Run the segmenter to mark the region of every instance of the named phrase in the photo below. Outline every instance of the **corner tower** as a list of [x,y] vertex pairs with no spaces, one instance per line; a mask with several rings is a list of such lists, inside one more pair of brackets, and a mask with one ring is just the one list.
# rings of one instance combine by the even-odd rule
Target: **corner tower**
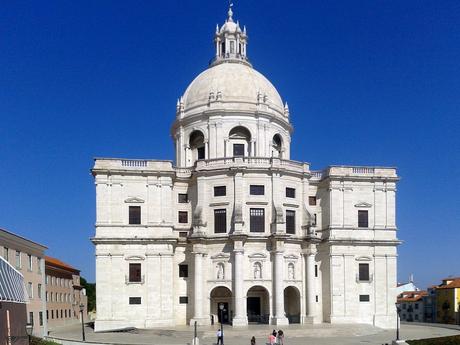
[[232,9],[229,8],[227,19],[221,27],[217,26],[214,38],[215,48],[215,56],[211,61],[208,68],[195,78],[177,102],[176,118],[171,130],[176,150],[176,165],[180,167],[189,167],[194,165],[197,160],[230,157],[277,157],[290,160],[290,146],[292,127],[289,121],[289,110],[276,89],[267,78],[253,68],[247,57],[247,46],[248,38],[245,27],[241,29],[239,23],[234,21]]

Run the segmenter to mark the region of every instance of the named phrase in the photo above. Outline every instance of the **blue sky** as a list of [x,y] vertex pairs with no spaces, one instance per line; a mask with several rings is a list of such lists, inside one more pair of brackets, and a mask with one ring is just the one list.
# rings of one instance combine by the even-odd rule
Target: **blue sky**
[[[0,226],[47,245],[49,253],[79,268],[90,281],[94,280],[94,249],[89,239],[94,233],[95,209],[95,190],[90,171],[94,156],[173,159],[173,147],[169,132],[175,113],[176,100],[213,55],[212,37],[216,26],[225,20],[227,1],[60,1],[4,1],[0,17]],[[401,177],[397,197],[398,237],[405,242],[399,249],[399,280],[404,281],[412,272],[422,288],[451,274],[459,275],[460,216],[458,199],[460,182],[459,143],[460,87],[460,1],[435,1],[235,1],[234,17],[247,26],[249,37],[248,54],[254,67],[269,78],[289,104],[293,126],[292,158],[310,162],[313,170],[335,164],[396,166]]]

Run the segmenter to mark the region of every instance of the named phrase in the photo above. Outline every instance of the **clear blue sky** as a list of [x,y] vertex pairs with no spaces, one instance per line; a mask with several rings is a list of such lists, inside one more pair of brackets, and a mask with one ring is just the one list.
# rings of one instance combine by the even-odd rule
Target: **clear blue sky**
[[[79,268],[90,281],[94,281],[94,249],[89,239],[94,233],[95,209],[95,188],[89,171],[96,156],[163,159],[173,159],[173,147],[169,132],[175,113],[176,100],[213,55],[212,37],[216,26],[225,20],[227,1],[60,1],[3,1],[0,17],[0,226],[47,245],[49,253]],[[405,242],[399,249],[399,281],[414,273],[416,282],[423,287],[451,274],[460,275],[459,159],[460,73],[460,2],[456,0],[430,1],[235,1],[235,18],[248,27],[249,40],[248,53],[253,65],[270,79],[290,106],[293,126],[292,158],[310,162],[314,170],[333,164],[397,166],[402,179],[398,185],[397,218],[400,239]]]

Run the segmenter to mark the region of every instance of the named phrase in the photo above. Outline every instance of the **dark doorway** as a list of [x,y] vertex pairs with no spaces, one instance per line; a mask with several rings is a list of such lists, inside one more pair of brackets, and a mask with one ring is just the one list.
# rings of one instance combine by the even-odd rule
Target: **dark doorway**
[[[219,302],[221,303],[217,303],[218,317],[218,321],[219,323],[228,324],[229,322],[229,310],[228,303],[226,302]],[[224,306],[222,310],[221,311],[220,306],[222,305]],[[222,318],[222,322],[221,320]]]
[[247,306],[248,322],[260,322],[261,312],[261,308],[260,297],[247,297]]

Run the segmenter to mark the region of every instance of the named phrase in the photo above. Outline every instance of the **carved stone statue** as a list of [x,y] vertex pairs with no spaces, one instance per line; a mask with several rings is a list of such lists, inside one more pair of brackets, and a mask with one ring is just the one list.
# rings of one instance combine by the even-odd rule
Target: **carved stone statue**
[[219,263],[217,266],[217,279],[220,280],[224,279],[224,267],[222,263]]
[[257,263],[254,264],[254,279],[260,279],[262,278],[261,265],[261,264],[257,262]]

